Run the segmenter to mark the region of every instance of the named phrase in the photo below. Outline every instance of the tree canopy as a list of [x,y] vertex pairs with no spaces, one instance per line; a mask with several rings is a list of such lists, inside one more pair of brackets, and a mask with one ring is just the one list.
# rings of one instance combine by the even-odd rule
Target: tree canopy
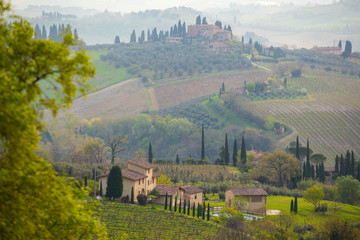
[[[81,204],[81,198],[85,198],[85,193],[82,189],[73,187],[77,183],[71,179],[56,176],[49,163],[35,155],[39,139],[38,133],[42,128],[41,119],[42,109],[49,109],[55,116],[59,108],[69,106],[78,88],[83,94],[90,87],[86,82],[94,73],[94,69],[84,51],[76,46],[75,39],[69,34],[64,34],[62,43],[33,38],[34,32],[30,24],[21,18],[7,19],[5,17],[10,8],[8,4],[0,0],[0,110],[0,183],[2,187],[0,198],[0,239],[55,239],[60,237],[64,239],[77,238],[92,239],[95,233],[101,238],[105,238],[105,231],[95,219],[91,217],[92,212],[88,205]],[[44,82],[53,91],[57,92],[56,98],[44,94],[40,82]],[[8,25],[10,19],[12,23]]]
[[113,166],[110,170],[109,175],[107,181],[106,197],[111,199],[112,198],[119,198],[122,196],[123,188],[123,181],[122,177],[121,168],[118,166]]

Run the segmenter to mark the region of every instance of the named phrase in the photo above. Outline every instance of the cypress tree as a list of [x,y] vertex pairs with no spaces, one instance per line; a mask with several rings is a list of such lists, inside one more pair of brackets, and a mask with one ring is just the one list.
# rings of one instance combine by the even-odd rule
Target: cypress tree
[[169,205],[169,210],[172,211],[172,197],[170,194]]
[[113,166],[110,170],[110,172],[108,176],[107,182],[106,197],[111,199],[112,198],[119,198],[122,196],[123,190],[123,181],[122,177],[121,168],[118,166]]
[[309,146],[309,139],[307,139],[307,147],[306,152],[307,156],[306,154],[307,159],[306,159],[309,163],[310,161],[310,153],[309,149],[310,151]]
[[303,180],[306,180],[308,176],[307,177],[308,173],[307,175],[307,170],[305,162],[303,162]]
[[183,210],[183,214],[186,214],[186,200],[184,198]]
[[87,183],[87,176],[85,176],[85,180],[84,184],[85,188],[86,188],[88,184]]
[[200,216],[200,204],[198,202],[197,213],[197,218],[201,217]]
[[336,155],[335,162],[335,173],[338,174],[339,174],[339,159],[338,155]]
[[190,199],[188,203],[187,215],[189,216],[190,214]]
[[177,153],[176,160],[176,164],[179,165],[180,163],[180,159]]
[[222,91],[225,92],[225,85],[223,81],[222,86]]
[[360,182],[360,162],[358,162],[357,171],[357,180],[359,180]]
[[307,175],[307,179],[312,177],[312,173],[310,161],[306,161],[306,167]]
[[243,167],[244,165],[245,167],[246,161],[247,163],[246,146],[244,136],[242,136],[241,152],[241,156],[240,159]]
[[296,142],[296,158],[300,160],[299,149],[299,139],[297,135]]
[[168,199],[167,201],[168,196],[166,191],[165,201],[165,205],[164,209],[167,210],[167,205]]
[[203,202],[202,215],[202,219],[205,220],[205,213],[206,207],[205,202]]
[[320,163],[320,176],[319,180],[322,182],[325,182],[325,174],[324,163]]
[[297,197],[295,197],[294,208],[294,212],[297,213],[298,211],[298,204]]
[[179,206],[179,213],[181,213],[181,202],[182,204],[181,199],[180,197]]
[[177,210],[177,197],[175,197],[174,201],[175,199],[174,208],[174,212],[178,211]]
[[[131,196],[130,200],[131,204],[134,204],[134,189],[133,186],[131,192]],[[166,205],[166,204],[165,203],[165,205]],[[165,208],[165,210],[166,210],[166,209]]]
[[131,43],[135,43],[136,41],[136,34],[134,29],[131,35],[130,40]]
[[149,145],[148,156],[148,162],[151,163],[152,163],[153,159],[152,146],[150,141]]
[[151,39],[150,30],[148,28],[147,37],[147,41],[150,41]]
[[225,143],[225,154],[224,152],[225,165],[229,165],[229,152],[228,141],[227,134],[226,132]]
[[355,178],[356,177],[355,172],[355,162],[354,153],[352,149],[351,154],[351,175]]
[[204,160],[205,158],[205,154],[204,139],[204,126],[202,123],[202,133],[201,148],[201,160]]
[[237,160],[237,154],[238,150],[236,137],[234,141],[233,152],[233,166],[236,166]]
[[47,40],[47,34],[45,26],[43,24],[42,31],[42,37],[41,38],[45,40]]
[[294,210],[293,203],[293,199],[291,199],[291,201],[290,212],[293,212]]
[[341,154],[340,161],[340,176],[344,176],[345,174],[345,165],[344,161],[343,154]]
[[207,216],[207,221],[211,220],[210,219],[210,206],[208,202]]
[[102,191],[103,193],[102,182],[103,181],[100,181],[100,196],[102,197],[103,196]]
[[315,176],[314,165],[311,165],[311,178],[314,179],[315,179]]
[[317,163],[315,166],[315,171],[316,175],[315,173],[315,179],[319,179],[320,173],[319,165]]
[[193,217],[195,217],[195,201],[193,204]]
[[348,149],[346,155],[346,160],[345,165],[346,163],[345,170],[345,175],[351,175],[351,166],[350,153]]
[[120,40],[119,36],[116,36],[114,42],[116,44],[120,44]]

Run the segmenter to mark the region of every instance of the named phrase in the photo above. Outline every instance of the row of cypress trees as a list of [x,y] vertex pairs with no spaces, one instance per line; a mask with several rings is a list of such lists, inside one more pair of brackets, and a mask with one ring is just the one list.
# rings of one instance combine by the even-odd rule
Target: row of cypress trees
[[298,203],[297,198],[296,196],[294,201],[293,198],[291,201],[290,212],[293,212],[297,214],[298,210]]
[[335,173],[339,176],[345,176],[350,175],[356,178],[360,181],[360,163],[358,163],[357,170],[355,164],[356,166],[355,160],[354,153],[355,152],[351,151],[351,155],[349,150],[347,150],[345,157],[345,159],[342,153],[340,156],[336,155],[335,162]]
[[[180,197],[180,200],[179,207],[177,207],[177,203],[176,198],[174,204],[174,209],[173,211],[176,212],[178,211],[179,213],[186,214],[186,207],[187,209],[187,215],[190,216],[190,202],[189,200],[186,204],[186,200],[184,198],[183,205],[182,207],[182,202]],[[195,208],[195,203],[193,203],[192,210],[192,216],[195,217],[195,213],[197,213],[197,218],[200,218],[200,215],[204,221],[205,219],[206,205],[204,201],[202,208],[198,202],[197,211]],[[166,193],[165,199],[164,210],[167,210],[172,211],[172,202],[172,197],[170,194],[169,199],[169,201],[168,200],[168,194]],[[208,202],[207,209],[207,221],[211,220],[210,219],[210,205]],[[168,206],[168,202],[169,202],[169,207]]]

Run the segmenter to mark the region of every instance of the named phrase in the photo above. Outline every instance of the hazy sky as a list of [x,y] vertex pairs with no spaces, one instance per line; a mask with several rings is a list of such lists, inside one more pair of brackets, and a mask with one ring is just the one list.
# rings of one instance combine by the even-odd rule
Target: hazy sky
[[202,10],[212,8],[223,8],[228,7],[231,2],[239,4],[245,4],[255,2],[269,3],[284,2],[296,2],[302,4],[306,2],[316,3],[314,2],[323,3],[329,3],[333,0],[314,0],[310,1],[296,0],[259,0],[255,1],[247,0],[208,0],[204,1],[196,0],[74,0],[11,0],[13,7],[19,9],[23,9],[30,5],[56,5],[64,7],[68,7],[70,6],[94,9],[96,9],[100,11],[104,11],[106,9],[113,12],[115,11],[126,12],[136,11],[148,9],[165,9],[170,7],[179,6],[185,6],[193,8],[198,10]]

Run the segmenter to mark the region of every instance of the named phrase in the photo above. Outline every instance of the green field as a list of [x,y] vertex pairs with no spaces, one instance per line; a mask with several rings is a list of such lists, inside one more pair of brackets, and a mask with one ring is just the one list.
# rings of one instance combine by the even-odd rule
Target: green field
[[110,202],[103,201],[98,205],[96,215],[106,226],[108,230],[109,239],[185,239],[214,239],[219,229],[219,226],[211,222],[209,222],[178,213],[156,209],[152,209],[151,207],[142,207],[135,205]]
[[[338,217],[344,220],[349,220],[355,222],[360,222],[360,207],[358,207],[346,204],[340,204],[340,209],[336,210],[336,214],[333,213],[333,209],[330,201],[322,201],[322,203],[327,203],[328,207],[328,211],[324,214],[320,213],[315,213],[313,205],[307,202],[302,198],[298,198],[298,212],[297,217],[298,215],[299,220],[305,221],[309,221],[311,223],[323,221],[329,217],[334,216]],[[291,199],[295,198],[280,196],[268,196],[267,201],[267,209],[276,210],[280,210],[288,212],[290,211],[290,207]]]

